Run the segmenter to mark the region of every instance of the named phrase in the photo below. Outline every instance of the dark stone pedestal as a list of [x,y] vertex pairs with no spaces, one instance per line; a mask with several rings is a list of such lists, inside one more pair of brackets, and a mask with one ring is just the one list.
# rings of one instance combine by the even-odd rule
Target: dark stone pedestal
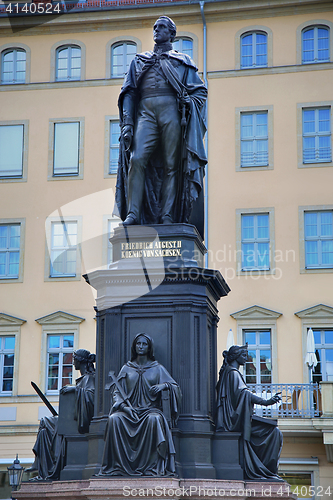
[[112,239],[115,261],[108,270],[96,271],[85,276],[87,282],[97,290],[97,348],[97,366],[95,400],[95,416],[90,426],[89,441],[89,463],[84,474],[87,478],[99,470],[104,445],[103,435],[110,406],[110,392],[105,388],[110,370],[117,372],[130,357],[131,342],[137,333],[146,332],[154,339],[156,360],[163,364],[180,386],[183,394],[180,416],[177,427],[173,432],[177,453],[176,458],[179,477],[187,478],[216,478],[216,473],[212,459],[213,418],[215,403],[215,388],[217,372],[217,324],[218,320],[217,301],[230,291],[220,272],[202,268],[205,249],[200,236],[194,226],[183,224],[150,226],[133,226],[126,228],[117,228]]
[[58,431],[59,435],[63,435],[65,440],[66,458],[65,466],[60,473],[60,481],[68,480],[81,479],[83,478],[83,474],[88,462],[88,439],[87,435],[78,433],[78,425],[76,420],[74,420],[74,416],[76,400],[75,392],[69,392],[71,393],[60,394],[59,403],[59,412]]
[[216,472],[216,479],[242,480],[244,476],[241,465],[243,457],[240,456],[240,452],[241,448],[239,442],[241,438],[241,433],[231,432],[223,432],[214,434],[212,442],[212,459]]

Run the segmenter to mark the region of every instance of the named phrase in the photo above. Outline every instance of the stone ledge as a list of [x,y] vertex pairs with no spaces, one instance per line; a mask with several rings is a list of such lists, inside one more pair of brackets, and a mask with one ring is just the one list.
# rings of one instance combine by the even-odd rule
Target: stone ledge
[[193,500],[198,500],[204,498],[218,499],[222,498],[237,500],[247,499],[260,500],[265,498],[278,499],[297,499],[296,495],[292,494],[289,486],[286,482],[250,481],[217,480],[201,479],[154,478],[93,478],[89,480],[73,481],[37,482],[23,483],[21,489],[15,493],[16,500],[31,500],[44,499],[54,500],[58,499],[79,500],[121,500],[127,498],[136,500],[144,498],[155,499],[165,499],[176,500],[190,497]]

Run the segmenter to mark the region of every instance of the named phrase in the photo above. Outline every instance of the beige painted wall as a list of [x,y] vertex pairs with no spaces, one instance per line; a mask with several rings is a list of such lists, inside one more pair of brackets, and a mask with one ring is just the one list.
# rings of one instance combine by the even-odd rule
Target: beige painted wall
[[[320,303],[332,306],[332,274],[300,274],[298,206],[332,204],[333,168],[298,168],[297,147],[297,133],[300,125],[297,121],[297,103],[320,103],[332,99],[332,64],[302,68],[296,65],[297,43],[296,30],[304,22],[321,19],[333,22],[333,11],[296,12],[282,9],[280,16],[267,11],[257,18],[243,12],[238,15],[221,14],[222,5],[211,4],[207,7],[208,31],[209,125],[208,207],[209,227],[209,267],[219,269],[233,291],[219,303],[218,352],[224,350],[229,327],[236,333],[236,322],[230,314],[256,304],[283,314],[277,321],[277,347],[278,381],[282,383],[305,382],[303,371],[301,320],[293,313]],[[28,181],[20,183],[0,183],[1,218],[26,217],[26,231],[24,258],[24,279],[22,283],[0,285],[1,312],[27,320],[21,329],[18,394],[31,396],[25,403],[6,401],[5,405],[18,407],[16,425],[36,425],[39,403],[29,383],[41,379],[40,351],[42,327],[34,320],[59,310],[85,318],[80,325],[79,346],[95,351],[94,296],[92,290],[84,281],[44,282],[45,242],[45,220],[52,212],[74,201],[72,216],[83,215],[83,240],[88,240],[94,234],[103,232],[103,216],[112,212],[113,198],[97,200],[92,211],[88,202],[98,191],[115,188],[115,178],[104,179],[105,115],[116,116],[120,81],[105,80],[106,68],[106,46],[111,39],[121,36],[134,36],[142,41],[142,50],[150,50],[152,46],[151,28],[155,14],[161,11],[151,8],[130,26],[131,18],[100,23],[95,18],[89,26],[76,24],[74,30],[64,25],[47,30],[47,25],[37,30],[0,38],[0,47],[6,43],[24,43],[31,48],[31,84],[17,86],[0,92],[1,120],[29,120]],[[234,254],[236,247],[236,209],[275,207],[275,247],[285,257],[275,275],[259,276],[237,276]],[[273,106],[274,169],[266,171],[236,172],[236,152],[237,137],[235,109],[247,106]],[[49,132],[49,119],[84,117],[83,180],[47,181]],[[240,30],[250,26],[265,26],[273,32],[272,56],[274,69],[236,72],[235,36]],[[50,83],[52,46],[65,40],[77,40],[86,46],[86,82]],[[332,465],[327,463],[321,437],[305,444],[290,437],[284,442],[283,457],[318,455],[321,484],[329,484]],[[179,31],[190,32],[198,38],[199,71],[203,70],[202,25],[197,6],[189,6],[189,21],[185,21],[187,14],[182,7],[171,6],[169,15],[175,15]],[[0,458],[6,458],[20,447],[20,457],[30,457],[34,434],[12,436],[6,427],[0,437],[5,446],[0,450]],[[87,249],[87,268],[102,261],[103,242],[99,238],[93,248]],[[288,66],[286,70],[276,71],[276,66]],[[12,422],[1,422],[5,426],[11,426]],[[213,8],[219,11],[215,17]]]

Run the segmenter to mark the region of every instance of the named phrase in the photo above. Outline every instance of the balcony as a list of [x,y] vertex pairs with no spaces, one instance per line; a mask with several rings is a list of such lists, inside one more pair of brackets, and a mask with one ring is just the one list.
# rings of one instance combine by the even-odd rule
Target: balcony
[[256,415],[273,418],[313,418],[322,416],[322,408],[321,391],[318,384],[248,384],[251,391],[260,397],[267,399],[271,398],[276,392],[281,392],[281,402],[273,406],[265,407],[255,405],[254,409]]
[[328,461],[333,463],[333,382],[322,382],[318,384],[247,384],[251,391],[260,397],[268,399],[277,392],[281,392],[282,401],[275,405],[267,407],[255,405],[254,410],[255,414],[259,416],[277,419],[280,430],[286,435],[293,436],[302,435],[302,437],[322,435]]

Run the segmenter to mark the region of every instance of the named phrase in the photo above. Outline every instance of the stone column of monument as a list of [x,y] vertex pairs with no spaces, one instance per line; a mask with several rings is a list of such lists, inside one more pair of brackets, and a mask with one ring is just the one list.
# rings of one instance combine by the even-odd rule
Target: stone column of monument
[[89,432],[89,464],[86,469],[86,477],[99,471],[104,446],[103,435],[111,403],[110,392],[106,387],[109,381],[108,374],[111,369],[117,374],[122,366],[130,357],[130,347],[134,336],[143,331],[154,340],[156,360],[163,364],[180,387],[183,395],[177,427],[172,431],[176,449],[177,472],[180,477],[215,478],[216,473],[212,460],[212,440],[214,433],[213,419],[215,408],[215,387],[217,376],[217,326],[218,320],[217,301],[230,291],[220,272],[203,268],[204,245],[195,227],[188,224],[170,224],[168,225],[119,227],[112,238],[114,261],[109,270],[95,271],[86,276],[87,281],[97,290],[96,311],[97,320],[95,414]]

